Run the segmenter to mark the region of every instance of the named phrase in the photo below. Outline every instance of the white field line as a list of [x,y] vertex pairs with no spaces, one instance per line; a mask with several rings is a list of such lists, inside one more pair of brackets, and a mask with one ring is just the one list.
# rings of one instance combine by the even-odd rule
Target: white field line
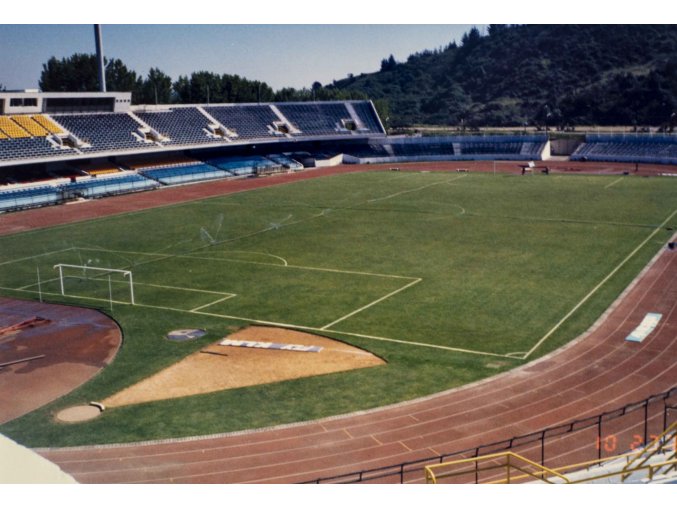
[[189,255],[176,256],[182,258],[217,261],[220,262],[226,262],[241,263],[293,269],[313,271],[329,272],[334,273],[377,277],[410,280],[416,280],[417,278],[408,276],[387,274],[336,269],[330,268],[324,268],[308,266],[294,265],[282,265],[275,263],[269,263],[254,261],[249,261],[221,258],[208,257]]
[[551,329],[524,355],[522,359],[526,359],[537,349],[567,320],[591,297],[611,278],[645,245],[677,214],[676,208],[659,226],[655,228],[651,234],[645,239],[624,259],[597,285],[586,295]]
[[[153,305],[149,305],[137,303],[133,305],[127,301],[120,301],[112,300],[115,304],[170,311],[182,313],[188,313],[208,316],[228,320],[235,320],[279,327],[322,333],[323,329],[310,326],[299,325],[262,320],[243,317],[220,314],[191,310],[184,310],[176,308]],[[373,340],[400,344],[404,345],[442,350],[483,356],[516,359],[509,355],[458,348],[419,342],[400,340],[391,338],[332,330],[331,333]],[[91,297],[66,295],[65,297],[75,299],[84,299],[109,303],[110,299],[95,298]],[[43,295],[62,296],[58,293],[43,292]],[[0,287],[0,289],[16,291],[19,290],[5,287]],[[37,293],[37,291],[21,291],[25,292]]]
[[226,300],[236,297],[236,294],[231,294],[225,297],[209,303],[193,309],[189,312],[195,313],[202,309],[206,308],[213,305]]
[[611,183],[608,184],[603,188],[607,189],[616,184],[624,179],[624,177],[620,177]]
[[67,251],[73,250],[75,247],[69,247],[64,249],[55,251],[48,252],[27,257],[7,261],[0,263],[0,266],[2,266],[14,263],[20,262],[37,258]]
[[284,266],[288,266],[288,261],[284,258],[280,256],[275,255],[263,252],[252,251],[232,250],[228,250],[223,253],[246,253],[253,254],[270,257],[281,260],[282,261]]
[[388,199],[409,193],[415,192],[427,188],[438,185],[445,184],[468,176],[464,174],[447,180],[432,183],[419,187],[413,189],[405,190],[387,196],[371,199],[367,201],[369,203],[376,202]]
[[17,290],[24,290],[35,286],[53,282],[59,280],[59,276],[51,279],[41,280],[39,284],[37,281],[34,283],[29,284],[18,288]]
[[362,307],[357,309],[350,313],[345,315],[334,321],[322,327],[321,330],[326,330],[338,323],[351,317],[373,306],[396,294],[405,290],[423,280],[419,278],[402,287]]

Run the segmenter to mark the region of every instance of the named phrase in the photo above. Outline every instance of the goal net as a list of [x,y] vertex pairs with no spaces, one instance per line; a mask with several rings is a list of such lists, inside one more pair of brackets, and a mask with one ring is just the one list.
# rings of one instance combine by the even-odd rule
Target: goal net
[[57,264],[53,268],[58,271],[58,278],[61,295],[108,302],[135,304],[133,277],[131,271],[118,269],[96,267],[85,265]]

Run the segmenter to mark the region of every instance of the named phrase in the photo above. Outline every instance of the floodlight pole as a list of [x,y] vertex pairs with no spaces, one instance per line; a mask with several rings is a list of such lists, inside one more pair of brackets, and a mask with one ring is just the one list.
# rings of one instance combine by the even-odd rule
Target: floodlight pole
[[106,81],[105,74],[104,55],[103,51],[102,38],[101,25],[95,23],[94,28],[97,60],[98,68],[99,86],[101,92],[106,92]]

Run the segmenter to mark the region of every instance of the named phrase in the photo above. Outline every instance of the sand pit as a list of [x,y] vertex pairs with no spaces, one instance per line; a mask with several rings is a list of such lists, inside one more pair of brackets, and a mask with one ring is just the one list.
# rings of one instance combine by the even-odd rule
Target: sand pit
[[276,350],[255,348],[224,346],[218,344],[223,338],[160,372],[101,401],[107,407],[113,407],[193,395],[262,384],[374,366],[385,364],[383,360],[365,351],[341,342],[315,335],[281,328],[263,327],[250,327],[227,336],[231,340],[259,341],[286,344],[317,346],[322,348],[320,352],[302,352],[291,350]]

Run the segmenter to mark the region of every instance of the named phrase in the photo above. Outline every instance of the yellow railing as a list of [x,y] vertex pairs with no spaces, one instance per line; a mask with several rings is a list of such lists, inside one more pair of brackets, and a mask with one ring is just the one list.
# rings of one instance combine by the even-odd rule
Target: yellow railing
[[[659,473],[666,473],[677,469],[677,421],[664,432],[643,449],[620,455],[554,468],[548,468],[512,452],[506,452],[452,461],[424,467],[426,482],[435,484],[444,479],[450,483],[459,478],[461,482],[481,482],[485,484],[501,484],[520,483],[532,480],[536,480],[548,483],[584,483],[619,476],[623,482],[633,473],[646,472],[650,481]],[[622,469],[593,475],[577,480],[573,480],[562,475],[572,471],[589,470],[594,466],[625,459],[626,465]],[[660,453],[667,451],[669,455],[665,461],[647,464],[648,460]],[[496,472],[490,480],[481,481],[481,475],[486,477],[489,472]],[[468,481],[468,476],[473,476],[472,481]],[[668,451],[672,447],[672,452]]]
[[[643,468],[646,463],[654,456],[659,453],[663,453],[671,445],[674,450],[669,460],[673,460],[677,458],[677,421],[669,426],[662,434],[657,437],[641,451],[623,468],[624,473],[621,480],[625,481],[635,470]],[[666,472],[677,469],[677,465],[667,466]]]
[[[496,470],[505,472],[503,478],[485,482],[492,484],[508,484],[528,478],[548,483],[566,483],[570,482],[565,476],[554,470],[550,469],[512,452],[504,452],[427,466],[425,468],[426,482],[436,484],[441,479],[449,479],[458,478],[472,474],[476,476],[480,474]],[[457,470],[464,465],[473,465],[471,469]],[[514,475],[516,471],[521,475]]]

